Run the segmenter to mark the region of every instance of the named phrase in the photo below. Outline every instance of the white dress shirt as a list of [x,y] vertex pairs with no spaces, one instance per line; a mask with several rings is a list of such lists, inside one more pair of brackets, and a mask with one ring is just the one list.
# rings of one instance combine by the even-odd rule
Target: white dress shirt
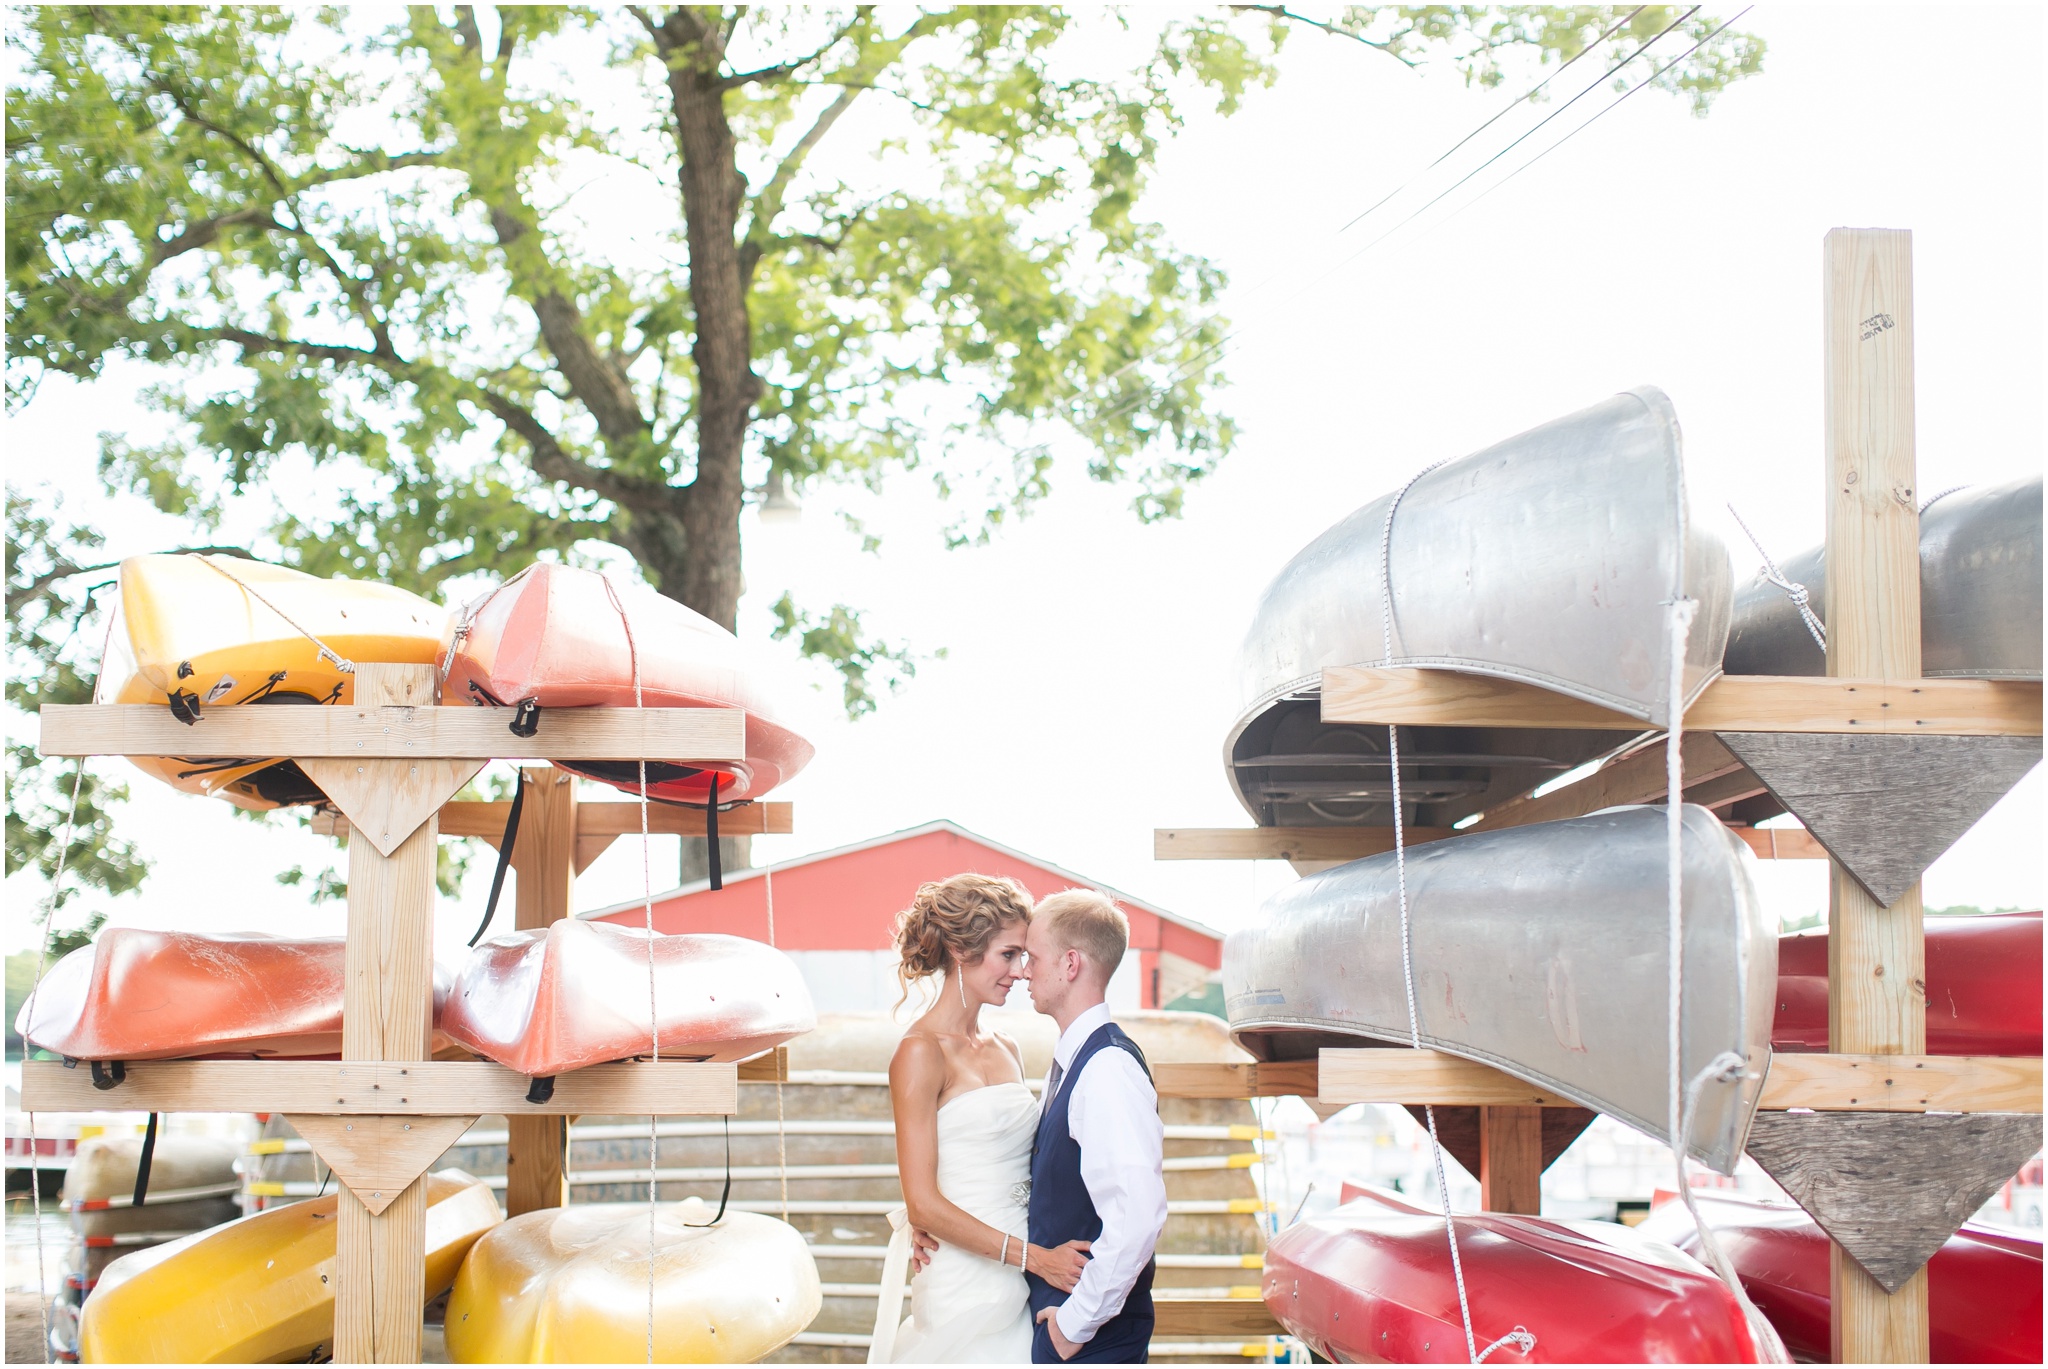
[[1068,1026],[1055,1047],[1054,1062],[1069,1093],[1068,1132],[1081,1149],[1081,1179],[1104,1226],[1076,1287],[1054,1314],[1063,1336],[1077,1344],[1091,1340],[1103,1323],[1118,1314],[1152,1254],[1168,1213],[1163,1173],[1163,1130],[1154,1086],[1134,1057],[1122,1048],[1110,1047],[1096,1053],[1070,1085],[1064,1080],[1081,1045],[1112,1018],[1107,1004],[1090,1008]]

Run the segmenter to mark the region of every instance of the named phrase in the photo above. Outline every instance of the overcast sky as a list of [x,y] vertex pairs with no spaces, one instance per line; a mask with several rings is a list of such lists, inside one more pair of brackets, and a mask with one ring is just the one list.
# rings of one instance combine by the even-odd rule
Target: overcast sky
[[[1774,555],[1816,544],[1822,535],[1820,245],[1831,225],[1906,227],[1915,232],[1919,485],[1926,492],[2039,471],[2042,451],[2042,15],[2039,7],[1764,6],[1741,20],[1771,44],[1764,75],[1735,87],[1703,121],[1659,91],[1636,95],[1494,193],[1486,175],[1383,242],[1390,214],[1335,232],[1512,98],[1466,88],[1452,71],[1417,74],[1356,45],[1298,34],[1282,57],[1283,79],[1230,120],[1197,116],[1167,152],[1145,207],[1182,247],[1214,256],[1240,285],[1230,311],[1245,324],[1221,402],[1240,422],[1241,445],[1174,523],[1141,528],[1122,493],[1064,477],[1053,498],[984,549],[943,551],[936,530],[954,515],[906,478],[869,514],[885,550],[866,557],[834,517],[835,492],[813,489],[796,525],[748,526],[742,636],[765,637],[769,606],[787,588],[809,604],[854,603],[884,636],[947,653],[869,720],[847,724],[822,673],[794,665],[819,758],[779,795],[797,803],[797,834],[757,841],[757,860],[783,859],[942,817],[1225,930],[1291,876],[1284,865],[1153,862],[1155,826],[1247,824],[1226,788],[1219,754],[1233,707],[1232,658],[1258,591],[1289,556],[1328,524],[1440,458],[1469,452],[1637,384],[1660,385],[1677,404],[1698,510],[1733,499]],[[109,904],[116,922],[197,929],[339,932],[343,914],[272,881],[288,863],[332,859],[331,842],[233,818],[225,804],[181,796],[136,776],[124,822],[157,866],[142,894]],[[52,380],[8,426],[9,482],[51,482],[126,555],[177,543],[178,525],[97,490],[96,433],[154,424],[133,401],[143,373],[116,367],[91,387]],[[1927,905],[2041,906],[2042,779],[2039,769],[1925,876]],[[1770,908],[1788,920],[1825,907],[1825,866],[1789,861],[1760,872]],[[594,908],[639,894],[638,843],[624,839],[579,882],[578,904]],[[438,944],[454,951],[471,931],[489,876],[478,868],[459,904],[444,905]],[[8,950],[27,944],[40,887],[25,876],[8,882]],[[674,839],[654,849],[656,888],[673,882]],[[1758,564],[1747,544],[1730,547],[1739,578]],[[1448,183],[1419,181],[1411,205]],[[603,220],[603,185],[586,211]]]

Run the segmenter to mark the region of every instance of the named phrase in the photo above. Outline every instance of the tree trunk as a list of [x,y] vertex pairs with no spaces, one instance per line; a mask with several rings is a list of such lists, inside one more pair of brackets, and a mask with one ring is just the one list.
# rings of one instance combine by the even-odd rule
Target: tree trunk
[[671,35],[669,85],[682,164],[681,186],[690,262],[690,288],[695,318],[693,357],[698,375],[697,468],[682,521],[685,546],[680,584],[665,583],[662,589],[726,628],[734,629],[742,582],[739,525],[743,491],[741,457],[752,406],[764,387],[751,368],[751,334],[737,226],[746,184],[736,165],[735,141],[723,107],[724,92],[717,71],[723,51],[716,30],[703,26],[687,9],[677,9],[663,29]]

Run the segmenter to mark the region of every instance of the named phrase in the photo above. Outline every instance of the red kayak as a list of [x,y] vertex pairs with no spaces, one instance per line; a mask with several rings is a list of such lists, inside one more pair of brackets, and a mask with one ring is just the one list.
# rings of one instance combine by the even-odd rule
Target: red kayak
[[[537,562],[465,609],[440,660],[446,669],[442,702],[543,710],[593,706],[633,707],[635,657],[641,680],[640,702],[649,707],[722,707],[746,710],[746,760],[709,767],[650,760],[646,766],[649,797],[675,802],[704,804],[716,777],[719,803],[758,798],[798,774],[814,755],[811,744],[780,721],[763,673],[748,665],[736,637],[692,610],[643,587],[609,584],[596,572]],[[563,763],[561,768],[638,793],[639,767],[633,760]]]
[[[553,1089],[543,1081],[576,1068],[651,1054],[648,937],[645,930],[571,918],[541,930],[495,936],[472,950],[441,1017],[441,1028],[454,1043],[536,1080],[533,1101],[545,1101]],[[719,934],[656,935],[653,939],[654,995],[662,1058],[722,1062],[748,1059],[816,1026],[816,1015],[803,977],[787,954],[759,942]]]
[[[1928,1054],[1947,1055],[2041,1056],[2043,1045],[2043,953],[2041,912],[1925,918],[1925,954],[1927,993],[1926,1029]],[[1772,1033],[1772,1049],[1789,1052],[1825,1052],[1828,1048],[1828,936],[1822,932],[1783,936],[1779,943],[1778,1007]]]
[[[217,1056],[321,1057],[338,1055],[341,1048],[345,945],[343,938],[286,938],[255,934],[204,934],[110,927],[53,965],[17,1018],[17,1030],[32,1044],[69,1059],[102,1062]],[[436,968],[436,1000],[446,997],[449,979]]]
[[[1761,1357],[1733,1293],[1693,1258],[1622,1225],[1496,1214],[1454,1216],[1478,1349],[1522,1327],[1535,1338],[1525,1349],[1511,1341],[1488,1356],[1488,1364],[1577,1363],[1757,1363]],[[1380,1190],[1345,1184],[1343,1205],[1324,1217],[1300,1221],[1271,1240],[1265,1258],[1264,1299],[1279,1323],[1326,1359],[1347,1363],[1466,1363],[1468,1355],[1443,1218]]]
[[[1933,1363],[2042,1363],[2043,1344],[2043,1238],[1971,1224],[1963,1227],[1932,1257],[1929,1270],[1930,1352]],[[1797,1206],[1698,1190],[1694,1197],[1753,1301],[1775,1327],[1795,1359],[1826,1363],[1831,1357],[1830,1265],[1829,1242],[1808,1216]],[[1697,1249],[1698,1235],[1683,1204],[1673,1201],[1660,1206],[1637,1230],[1652,1233],[1689,1252]]]

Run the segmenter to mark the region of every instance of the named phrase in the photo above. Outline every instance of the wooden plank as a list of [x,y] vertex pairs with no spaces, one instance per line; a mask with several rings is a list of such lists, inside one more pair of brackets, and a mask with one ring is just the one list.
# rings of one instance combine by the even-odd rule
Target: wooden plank
[[1728,830],[1745,842],[1759,859],[1828,859],[1827,851],[1803,828],[1764,828],[1731,825]]
[[[1897,231],[1836,229],[1823,241],[1824,456],[1827,490],[1825,618],[1829,625],[1826,675],[1832,680],[1865,677],[1912,680],[1922,669],[1914,403],[1911,234]],[[1830,1050],[1842,1053],[1924,1054],[1924,938],[1918,881],[1885,908],[1841,863],[1832,863],[1829,946]],[[1879,1279],[1889,1297],[1853,1279],[1837,1279],[1832,1334],[1836,1362],[1877,1362],[1892,1354],[1923,1363],[1929,1356],[1924,1280],[1917,1297],[1898,1280]],[[1889,1196],[1872,1190],[1862,1200],[1883,1205]]]
[[1490,1212],[1541,1215],[1540,1181],[1543,1170],[1543,1108],[1531,1106],[1490,1106],[1480,1109],[1480,1161],[1481,1209]]
[[1882,906],[1889,906],[2041,760],[2040,740],[2020,737],[1883,736],[1767,734],[1727,732],[1721,735],[1773,794]]
[[[431,1053],[437,808],[448,794],[435,791],[422,819],[399,843],[359,828],[349,838],[342,1056],[344,1062],[425,1062]],[[337,1223],[338,1265],[345,1273],[335,1287],[335,1358],[345,1362],[416,1363],[421,1359],[424,1273],[424,1189],[416,1177],[388,1202],[367,1203],[345,1187],[338,1196],[343,1219]],[[371,717],[430,710],[437,682],[432,667],[364,664],[355,673],[356,714]],[[422,765],[438,772],[448,763],[424,752],[397,760],[363,756],[352,764],[367,791],[437,788],[443,774],[420,778]],[[370,811],[358,808],[357,823],[370,819]]]
[[1158,1096],[1165,1098],[1236,1099],[1285,1096],[1316,1097],[1318,1084],[1318,1062],[1308,1061],[1245,1063],[1212,1062],[1156,1063],[1150,1066]]
[[[1540,795],[1527,795],[1490,808],[1470,830],[1484,831],[1577,817],[1616,805],[1648,803],[1663,798],[1666,788],[1664,747],[1655,744],[1613,761],[1575,783]],[[1688,785],[1709,781],[1741,769],[1742,765],[1711,732],[1687,732],[1681,739],[1682,780]]]
[[[2042,735],[2042,688],[2040,682],[1973,680],[1722,676],[1706,688],[1685,715],[1688,731],[1827,732],[1989,736]],[[1591,729],[1639,732],[1649,730],[1643,721],[1521,682],[1426,668],[1351,666],[1324,671],[1321,720],[1332,723]]]
[[1553,1107],[1577,1106],[1564,1098],[1492,1067],[1439,1051],[1402,1048],[1325,1048],[1321,1052],[1319,1101],[1330,1104],[1381,1103],[1451,1105]]
[[45,756],[166,755],[196,759],[262,756],[557,760],[642,758],[687,763],[744,760],[744,712],[731,709],[578,708],[541,711],[536,735],[526,739],[509,733],[506,710],[425,706],[378,708],[363,704],[314,708],[221,707],[206,711],[196,725],[181,724],[159,705],[48,705],[41,710],[39,748]]
[[1886,1293],[1895,1296],[1935,1252],[2041,1148],[2043,1134],[2040,1114],[1773,1113],[1754,1118],[1746,1151]]
[[[478,838],[495,844],[502,834],[509,812],[509,800],[491,801],[454,800],[441,806],[439,832],[442,837]],[[793,830],[793,803],[777,801],[744,804],[720,813],[721,835],[789,834]],[[637,835],[640,831],[640,806],[635,802],[578,802],[576,806],[577,838]],[[661,803],[648,804],[648,833],[702,837],[706,833],[703,811]],[[314,813],[310,827],[317,834],[345,838],[350,828],[346,816],[324,810]]]
[[1155,1320],[1152,1333],[1155,1337],[1175,1336],[1200,1337],[1264,1337],[1286,1334],[1262,1301],[1251,1299],[1194,1299],[1155,1297],[1153,1305]]
[[1865,1111],[2039,1113],[2044,1099],[2041,1058],[1910,1055],[1774,1053],[1759,1104],[1760,1108]]
[[766,1083],[785,1082],[789,1079],[789,1051],[787,1046],[780,1046],[761,1056],[740,1063],[737,1068],[739,1082],[754,1083]]
[[638,1061],[595,1066],[557,1076],[555,1096],[545,1105],[525,1102],[528,1079],[493,1063],[476,1061],[390,1062],[221,1060],[132,1062],[126,1066],[126,1082],[113,1091],[96,1090],[85,1068],[68,1069],[56,1061],[30,1061],[23,1067],[23,1106],[43,1111],[278,1112],[421,1115],[720,1115],[737,1110],[737,1073],[735,1065]]
[[392,1115],[355,1115],[289,1114],[285,1118],[372,1217],[381,1214],[478,1120],[475,1116],[411,1117]]
[[[1235,859],[1343,862],[1393,850],[1392,827],[1269,827],[1261,828],[1155,828],[1155,860],[1191,860]],[[1451,828],[1409,827],[1403,830],[1407,845],[1417,845],[1455,835]]]

